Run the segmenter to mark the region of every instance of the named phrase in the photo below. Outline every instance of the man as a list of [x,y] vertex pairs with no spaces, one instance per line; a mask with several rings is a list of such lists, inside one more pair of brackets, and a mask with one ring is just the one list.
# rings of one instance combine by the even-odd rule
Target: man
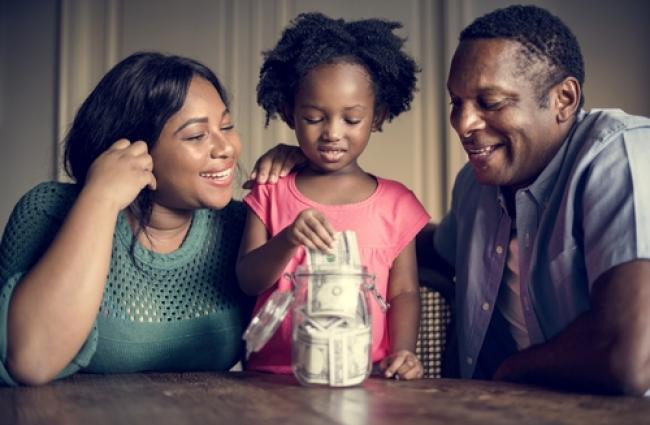
[[618,110],[582,111],[583,61],[578,43],[568,27],[545,10],[532,6],[514,6],[480,17],[463,31],[451,65],[448,84],[452,105],[451,120],[470,161],[459,173],[454,186],[451,210],[431,235],[433,228],[419,236],[420,257],[431,263],[435,253],[456,269],[456,325],[461,376],[526,382],[597,392],[643,394],[650,386],[650,119],[627,115]]

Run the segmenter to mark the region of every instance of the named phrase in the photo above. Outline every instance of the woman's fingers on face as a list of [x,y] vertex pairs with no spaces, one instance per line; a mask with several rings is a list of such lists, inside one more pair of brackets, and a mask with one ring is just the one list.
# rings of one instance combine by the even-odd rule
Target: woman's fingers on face
[[157,187],[157,182],[155,177],[152,172],[148,172],[149,176],[147,186],[150,190],[155,191]]
[[135,157],[136,163],[135,167],[138,168],[151,172],[153,171],[153,169],[154,165],[152,156],[147,153],[148,152],[144,152],[142,153],[141,153]]
[[126,139],[120,139],[113,143],[109,149],[110,150],[121,150],[125,149],[131,145],[130,141]]
[[131,154],[136,156],[144,153],[148,153],[148,146],[145,142],[140,140],[132,143],[131,144],[128,148]]

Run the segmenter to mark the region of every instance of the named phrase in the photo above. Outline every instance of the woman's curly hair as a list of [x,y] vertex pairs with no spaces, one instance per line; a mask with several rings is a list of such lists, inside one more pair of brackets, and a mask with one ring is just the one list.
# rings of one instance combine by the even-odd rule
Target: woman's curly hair
[[265,59],[260,72],[260,78],[257,88],[257,103],[266,110],[266,126],[276,114],[284,118],[282,111],[286,108],[293,109],[294,98],[301,79],[311,70],[323,64],[342,63],[350,63],[362,65],[371,77],[375,98],[375,112],[380,108],[386,108],[386,118],[390,120],[410,108],[416,82],[416,74],[419,70],[414,60],[402,50],[405,40],[394,34],[392,30],[403,27],[400,23],[377,19],[368,19],[346,22],[342,19],[332,19],[320,13],[305,13],[297,16],[285,30],[276,46],[271,50],[264,53]]

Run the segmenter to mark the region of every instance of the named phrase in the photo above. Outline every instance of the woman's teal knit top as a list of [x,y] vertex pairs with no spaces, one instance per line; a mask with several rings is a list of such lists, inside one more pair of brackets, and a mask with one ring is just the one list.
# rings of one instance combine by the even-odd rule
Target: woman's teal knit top
[[[248,320],[251,300],[240,291],[235,277],[235,265],[246,212],[241,202],[233,201],[222,210],[196,209],[188,235],[180,248],[170,254],[156,254],[136,243],[132,251],[133,233],[123,213],[119,214],[113,238],[112,256],[101,305],[95,324],[84,346],[59,377],[82,371],[97,373],[124,373],[142,371],[227,370],[240,359],[242,348],[241,334]],[[40,258],[51,243],[77,196],[79,189],[77,185],[49,182],[38,185],[24,196],[16,206],[5,229],[0,247],[0,385],[16,385],[6,368],[7,348],[7,320],[9,303],[14,289],[22,277]]]

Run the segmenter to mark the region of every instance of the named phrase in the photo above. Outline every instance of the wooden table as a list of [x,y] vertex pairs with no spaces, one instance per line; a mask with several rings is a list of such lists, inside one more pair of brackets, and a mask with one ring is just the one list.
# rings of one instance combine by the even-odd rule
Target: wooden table
[[376,425],[453,424],[526,424],[635,424],[650,423],[650,398],[596,396],[567,393],[520,385],[481,381],[430,379],[409,382],[371,378],[358,387],[339,389],[301,387],[293,377],[242,372],[206,373],[179,374],[79,375],[41,387],[0,388],[0,424],[94,425],[139,424],[153,425],[212,424],[244,425],[251,424],[305,425],[310,424],[371,424]]

